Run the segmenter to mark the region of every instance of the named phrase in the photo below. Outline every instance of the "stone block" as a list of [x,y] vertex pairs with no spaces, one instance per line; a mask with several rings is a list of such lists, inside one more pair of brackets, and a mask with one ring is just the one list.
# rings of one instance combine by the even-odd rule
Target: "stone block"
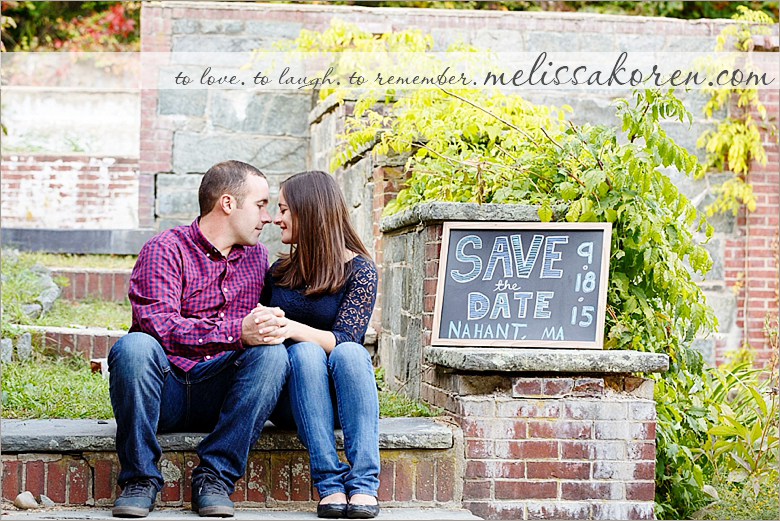
[[706,158],[706,152],[703,148],[699,149],[695,146],[700,135],[709,128],[712,128],[712,125],[701,123],[694,123],[690,126],[686,123],[672,122],[664,123],[664,128],[667,133],[667,137],[671,138],[679,146],[683,147],[690,153],[696,155],[702,163]]
[[434,43],[433,47],[433,51],[446,51],[449,46],[457,42],[466,43],[471,43],[472,38],[470,32],[464,29],[461,29],[449,27],[450,28],[434,28],[430,30],[430,34],[433,38]]
[[364,189],[366,182],[366,164],[372,161],[368,158],[364,158],[343,172],[342,177],[341,186],[348,208],[356,208],[368,204],[368,206],[372,206],[373,193],[370,199],[365,199],[366,194]]
[[706,365],[710,367],[715,367],[715,341],[709,338],[707,339],[695,339],[692,343],[691,347],[702,355],[703,360]]
[[206,89],[190,90],[181,89],[177,90],[169,89],[158,89],[158,110],[160,115],[181,115],[201,117],[204,116],[207,102],[208,91]]
[[718,331],[722,333],[730,333],[735,326],[736,308],[736,297],[731,293],[710,292],[704,291],[707,303],[713,310],[718,320]]
[[158,233],[162,231],[174,228],[180,226],[187,226],[191,224],[195,217],[195,215],[178,219],[174,218],[159,218],[156,220],[155,229]]
[[[209,35],[173,35],[172,52],[192,53],[190,52],[201,53],[208,51],[209,53],[222,52],[247,53],[263,47],[264,40],[259,38],[252,38],[236,37],[217,35],[213,36]],[[246,63],[246,57],[242,58]]]
[[205,135],[185,133],[176,133],[174,137],[173,163],[175,173],[205,172],[214,164],[231,158],[251,164],[266,174],[290,174],[306,169],[306,157],[307,141],[303,139],[296,140],[225,134],[216,134]]
[[17,356],[19,360],[27,360],[31,357],[32,351],[31,339],[31,335],[28,331],[19,337],[16,343],[16,348]]
[[670,35],[663,52],[703,53],[713,52],[716,43],[714,39],[710,39],[698,37],[690,37],[675,35]]
[[614,36],[610,34],[600,34],[584,33],[579,35],[579,50],[582,52],[610,52],[614,50]]
[[0,360],[4,363],[11,363],[13,358],[13,352],[14,348],[13,344],[13,340],[9,338],[3,338],[0,342]]
[[[730,234],[734,233],[736,221],[736,216],[730,211],[723,213],[719,213],[707,218],[708,223],[712,225],[715,232],[719,233]],[[696,206],[697,210],[703,211],[716,200],[716,196],[709,192]],[[730,173],[723,176],[718,176],[720,179],[714,176],[709,177],[713,186],[717,186],[724,181],[723,177],[731,177]]]
[[51,309],[54,303],[59,297],[62,291],[56,285],[46,289],[40,293],[36,300],[42,307],[44,313],[48,313]]
[[173,34],[192,34],[197,33],[198,29],[198,24],[197,20],[183,19],[177,19],[173,21],[172,30]]
[[[712,238],[708,243],[703,245],[703,246],[709,253],[713,263],[711,269],[705,276],[705,280],[723,280],[724,276],[724,253],[721,240],[717,238]],[[696,277],[699,277],[697,273]]]
[[39,304],[25,304],[21,306],[22,313],[32,319],[37,319],[41,314],[43,310],[42,306]]
[[221,20],[205,19],[199,21],[200,28],[200,32],[204,34],[234,34],[241,33],[243,29],[243,22],[239,20]]
[[536,32],[532,31],[525,33],[525,50],[528,52],[569,52],[578,48],[577,33],[555,32]]
[[311,96],[309,92],[289,93],[255,93],[239,90],[224,90],[213,92],[210,108],[210,117],[213,125],[234,132],[243,134],[305,137],[308,131],[307,116],[311,108]]
[[522,52],[524,48],[523,32],[503,29],[495,29],[488,31],[476,31],[472,44],[476,47],[481,49],[506,50],[511,50],[514,52]]
[[[705,118],[703,110],[705,105],[710,99],[709,95],[700,90],[693,90],[689,92],[681,92],[678,97],[683,100],[685,106],[692,114],[694,121],[701,120]],[[712,115],[712,119],[720,121],[727,117],[727,111],[725,107],[717,111],[714,111]]]
[[[666,37],[662,36],[627,34],[617,34],[615,43],[618,52],[654,52],[661,51],[664,47]],[[630,74],[629,61],[627,61],[626,71],[627,75]]]
[[270,41],[282,39],[296,39],[303,28],[303,24],[296,22],[281,22],[259,21],[246,21],[245,34],[253,36],[258,36]]
[[156,174],[156,215],[169,217],[178,216],[195,216],[199,215],[198,191],[202,177],[201,175]]

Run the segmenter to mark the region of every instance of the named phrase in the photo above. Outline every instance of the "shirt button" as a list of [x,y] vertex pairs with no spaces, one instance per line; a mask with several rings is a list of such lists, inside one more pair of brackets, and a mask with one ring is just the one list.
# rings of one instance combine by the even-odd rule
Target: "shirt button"
[[198,340],[199,343],[202,343],[203,341],[202,337],[201,339]]
[[206,360],[210,360],[211,358],[212,357],[208,355],[206,356],[205,357]]
[[222,291],[225,293],[227,293],[227,289],[224,287],[223,286]]
[[222,312],[218,315],[222,318],[224,318],[225,314]]
[[233,341],[233,337],[232,336],[228,336],[228,340],[231,341]]

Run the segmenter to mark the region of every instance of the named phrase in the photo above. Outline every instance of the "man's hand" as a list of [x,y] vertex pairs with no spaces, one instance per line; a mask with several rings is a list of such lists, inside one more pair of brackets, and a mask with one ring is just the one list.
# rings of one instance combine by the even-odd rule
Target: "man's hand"
[[247,346],[264,345],[272,345],[282,343],[287,337],[287,330],[288,320],[284,316],[284,312],[278,308],[271,308],[259,305],[242,320],[242,343]]

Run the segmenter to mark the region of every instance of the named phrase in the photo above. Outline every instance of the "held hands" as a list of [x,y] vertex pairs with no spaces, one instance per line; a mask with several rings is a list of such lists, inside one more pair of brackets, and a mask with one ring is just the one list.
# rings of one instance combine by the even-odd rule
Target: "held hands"
[[242,341],[246,346],[279,344],[289,337],[288,325],[290,321],[284,316],[284,312],[278,308],[272,308],[259,305],[242,320]]

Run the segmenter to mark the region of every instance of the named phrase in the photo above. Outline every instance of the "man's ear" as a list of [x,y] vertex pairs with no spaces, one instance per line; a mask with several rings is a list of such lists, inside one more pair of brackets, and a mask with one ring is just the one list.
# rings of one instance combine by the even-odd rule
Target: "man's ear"
[[219,197],[218,203],[219,206],[225,214],[229,215],[235,209],[236,205],[235,199],[229,194],[224,194]]

